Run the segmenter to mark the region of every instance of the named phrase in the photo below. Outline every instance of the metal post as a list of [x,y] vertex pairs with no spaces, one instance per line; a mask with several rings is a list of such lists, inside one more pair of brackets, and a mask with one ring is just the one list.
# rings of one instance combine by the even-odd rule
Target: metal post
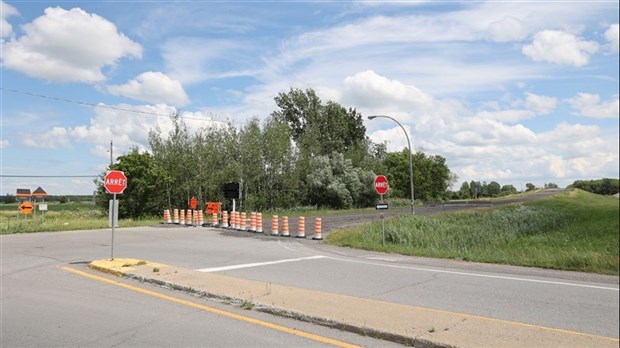
[[392,117],[384,115],[377,115],[373,116],[368,116],[368,119],[371,120],[378,117],[388,118],[392,120],[398,124],[401,128],[405,134],[407,140],[409,151],[409,164],[410,184],[411,206],[411,213],[415,215],[414,206],[414,186],[413,181],[412,158],[412,150],[409,138],[407,133],[405,129],[402,124]]
[[[384,220],[384,215],[382,211],[380,214],[381,221],[382,237],[382,246],[386,245],[385,244],[385,237]],[[385,202],[384,201],[383,199],[383,195],[381,195],[381,203]]]
[[112,217],[112,227],[111,246],[111,259],[113,262],[114,258],[114,241],[115,223],[116,219],[115,218],[115,213],[116,207],[115,209],[116,199],[116,194],[113,194],[112,209],[111,215]]

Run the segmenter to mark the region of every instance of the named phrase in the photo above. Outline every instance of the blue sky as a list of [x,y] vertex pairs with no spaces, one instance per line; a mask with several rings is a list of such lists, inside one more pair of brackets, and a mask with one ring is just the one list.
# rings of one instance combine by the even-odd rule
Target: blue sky
[[[51,178],[14,176],[86,176],[101,173],[110,161],[109,142],[114,141],[113,155],[121,155],[133,145],[148,151],[147,133],[150,129],[171,127],[167,116],[174,108],[181,111],[192,128],[230,120],[241,126],[251,117],[265,118],[276,109],[273,97],[292,88],[313,88],[324,102],[331,100],[356,109],[365,116],[387,114],[401,121],[411,138],[413,150],[443,156],[458,179],[455,189],[464,181],[495,181],[522,189],[528,181],[538,186],[553,182],[563,187],[576,180],[619,176],[619,108],[618,1],[513,1],[509,2],[371,1],[195,1],[1,1],[1,10],[1,180],[0,194],[15,193],[16,189],[42,187],[50,194],[91,194],[95,188],[90,177]],[[368,135],[375,142],[386,143],[391,152],[407,146],[403,130],[388,119],[365,120]]]

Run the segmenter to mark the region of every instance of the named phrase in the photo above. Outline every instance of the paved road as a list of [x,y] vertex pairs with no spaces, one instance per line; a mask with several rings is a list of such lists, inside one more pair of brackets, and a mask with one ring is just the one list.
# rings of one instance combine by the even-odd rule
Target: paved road
[[[507,198],[492,200],[475,200],[429,204],[415,207],[415,214],[421,216],[425,216],[451,212],[482,208],[535,201],[548,198],[565,192],[565,189],[547,189]],[[364,211],[349,212],[345,211],[335,214],[321,216],[323,231],[323,237],[326,237],[332,230],[380,220],[379,214],[383,213],[386,218],[411,214],[411,207],[392,207],[388,209],[379,211],[371,209]],[[306,218],[306,235],[311,237],[314,220],[313,218]],[[295,235],[297,230],[297,221],[294,217],[289,220],[291,234]],[[271,220],[267,219],[263,221],[263,229],[265,234],[270,234],[271,230]]]
[[[214,272],[235,277],[440,310],[474,315],[588,334],[617,338],[619,322],[618,277],[410,257],[333,247],[309,239],[277,238],[248,233],[206,228],[160,226],[115,230],[115,256],[148,260],[206,272]],[[64,266],[86,271],[85,264],[95,259],[110,258],[110,230],[1,235],[1,283],[2,326],[0,346],[217,346],[316,346],[322,343],[220,316],[190,307],[169,302],[68,272],[58,267]],[[328,337],[365,346],[387,346],[386,342],[239,309],[225,304],[192,298],[181,293],[152,288],[156,291],[270,321],[312,332],[322,337]],[[150,288],[151,285],[122,280],[129,285]]]
[[[110,230],[27,234],[1,236],[1,316],[0,347],[196,347],[201,346],[224,347],[310,347],[333,346],[320,339],[327,338],[369,347],[396,346],[372,338],[252,311],[213,301],[207,301],[184,294],[130,281],[88,270],[85,265],[92,259],[110,257]],[[189,229],[182,231],[137,228],[139,229],[118,229],[117,245],[119,252],[140,255],[155,259],[165,255],[181,260],[189,244],[201,241],[191,249],[195,257],[205,245],[204,234],[207,230]],[[233,313],[237,315],[263,321],[273,326],[291,328],[312,334],[318,339],[311,339],[217,314],[199,308],[172,302],[66,271],[61,267],[66,267],[166,295]],[[223,243],[230,238],[220,236]]]
[[[153,227],[147,228],[117,229],[115,240],[115,257],[136,258],[254,280],[461,313],[618,338],[618,277],[468,263],[382,254],[328,246],[316,241],[259,236],[245,232],[225,232],[213,228]],[[84,264],[94,259],[110,258],[110,230],[101,230],[2,236],[2,346],[31,346],[54,345],[80,346],[143,345],[177,346],[200,345],[208,328],[208,336],[214,346],[272,346],[276,341],[288,346],[316,345],[316,342],[298,342],[298,338],[234,322],[148,297],[77,276],[57,268],[62,265],[85,269]],[[360,345],[375,346],[383,343],[357,341]],[[338,332],[321,333],[331,337],[343,337]],[[342,338],[349,343],[363,337]]]

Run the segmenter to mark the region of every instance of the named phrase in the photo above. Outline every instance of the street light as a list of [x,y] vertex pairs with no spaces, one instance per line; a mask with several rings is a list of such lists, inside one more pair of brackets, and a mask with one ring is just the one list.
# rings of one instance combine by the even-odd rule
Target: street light
[[374,115],[372,116],[368,116],[368,119],[371,120],[377,118],[387,118],[392,120],[398,124],[404,132],[407,140],[409,151],[409,163],[410,185],[411,205],[411,213],[415,215],[414,208],[414,186],[413,181],[412,158],[412,150],[409,138],[407,133],[405,129],[402,124],[392,117],[385,115]]

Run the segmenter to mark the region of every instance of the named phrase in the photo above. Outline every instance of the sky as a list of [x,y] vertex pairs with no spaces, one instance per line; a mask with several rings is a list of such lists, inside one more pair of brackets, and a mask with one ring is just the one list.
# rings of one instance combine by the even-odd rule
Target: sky
[[[619,1],[604,1],[140,1],[0,1],[1,79],[0,194],[15,194],[17,188],[43,188],[49,195],[92,194],[95,189],[92,177],[102,173],[113,159],[135,146],[148,152],[148,132],[153,128],[170,129],[169,113],[179,109],[191,129],[232,121],[241,128],[252,117],[266,118],[277,109],[273,97],[292,88],[313,89],[324,103],[330,100],[362,113],[369,138],[376,143],[385,143],[390,152],[407,148],[406,130],[413,150],[444,157],[450,170],[459,177],[452,188],[457,191],[463,181],[495,182],[522,190],[528,182],[540,187],[549,182],[564,187],[576,181],[619,177]],[[366,119],[372,115],[390,115],[404,126],[385,118]]]

